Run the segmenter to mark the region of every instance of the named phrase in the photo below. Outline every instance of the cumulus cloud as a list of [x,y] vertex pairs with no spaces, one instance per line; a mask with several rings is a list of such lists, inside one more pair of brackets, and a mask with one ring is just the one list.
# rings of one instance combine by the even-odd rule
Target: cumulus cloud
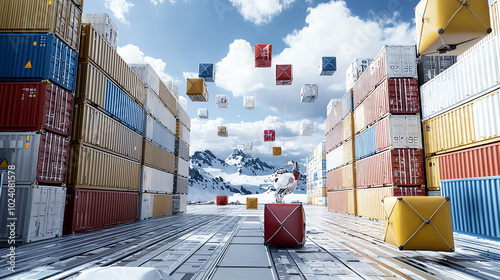
[[[267,109],[292,119],[301,118],[324,118],[326,114],[326,106],[331,98],[341,98],[345,93],[345,71],[353,59],[359,57],[374,57],[384,44],[410,44],[414,42],[413,36],[414,32],[413,25],[407,22],[398,21],[397,12],[394,8],[389,6],[380,13],[373,13],[369,19],[362,19],[352,14],[344,1],[332,1],[328,3],[320,4],[313,8],[309,8],[304,27],[294,31],[283,38],[286,48],[280,52],[274,49],[273,64],[271,68],[254,68],[253,45],[246,41],[239,39],[230,44],[228,53],[222,60],[217,63],[216,85],[232,92],[234,96],[245,95],[255,95],[261,104]],[[292,86],[275,86],[275,70],[276,64],[292,64],[294,80]],[[302,84],[313,83],[318,84],[319,90],[318,100],[314,103],[300,103],[300,91]],[[335,56],[337,60],[337,71],[333,76],[319,77],[319,63],[322,56]]]
[[[254,157],[258,157],[262,159],[276,162],[278,160],[272,158],[271,150],[273,146],[282,147],[282,157],[284,162],[292,159],[301,160],[308,156],[313,149],[322,141],[324,141],[324,125],[315,123],[315,133],[311,136],[299,136],[300,120],[296,121],[284,121],[276,116],[268,116],[263,120],[252,122],[228,122],[222,118],[203,120],[194,117],[191,122],[191,139],[200,139],[200,141],[193,141],[190,148],[191,152],[207,149],[222,157],[228,156],[231,150],[236,149],[242,149],[243,142],[252,142],[255,149],[249,153]],[[274,129],[276,132],[276,141],[272,142],[263,142],[263,131],[266,129]],[[226,126],[228,131],[228,138],[222,138],[217,136],[217,127],[222,125]]]
[[295,0],[230,0],[233,6],[237,8],[239,12],[244,18],[247,21],[249,21],[257,25],[261,25],[270,22],[274,17],[278,15],[284,10],[288,8],[292,5]]
[[151,65],[151,66],[156,72],[162,80],[166,83],[170,81],[179,82],[176,78],[166,73],[165,72],[166,63],[161,59],[154,58],[149,56],[145,56],[138,46],[133,45],[129,44],[123,47],[118,47],[117,50],[118,54],[129,64],[142,64],[146,63]]
[[191,78],[198,78],[198,73],[192,72],[183,72],[183,77],[184,79]]
[[129,12],[129,9],[133,7],[135,5],[125,0],[105,0],[105,7],[111,10],[116,18],[121,22],[125,24],[129,24],[130,23],[126,20],[125,16],[128,16]]

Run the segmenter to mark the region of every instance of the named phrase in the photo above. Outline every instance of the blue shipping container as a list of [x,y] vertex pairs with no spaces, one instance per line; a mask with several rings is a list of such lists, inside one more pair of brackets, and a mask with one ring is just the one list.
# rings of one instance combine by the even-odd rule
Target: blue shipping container
[[330,76],[334,74],[336,70],[336,57],[322,57],[321,67],[320,76]]
[[105,96],[105,101],[104,108],[111,116],[138,133],[142,134],[143,130],[144,112],[143,108],[138,104],[129,96],[125,92],[118,88],[114,83],[107,79],[106,83]]
[[205,82],[214,82],[214,77],[215,75],[214,68],[213,64],[209,64],[201,63],[199,65],[199,78],[203,78]]
[[9,34],[0,34],[0,81],[36,81],[49,80],[69,91],[74,93],[76,79],[78,55],[67,45],[52,34],[32,34],[24,33],[22,34],[13,33]]
[[375,125],[355,136],[355,156],[357,160],[371,155],[375,153],[376,151]]
[[353,97],[351,92],[349,91],[350,92],[346,93],[342,99],[341,103],[342,105],[342,119],[344,119],[349,113],[353,111]]
[[454,230],[464,232],[492,237],[496,238],[500,238],[500,175],[493,177],[471,178],[466,179],[444,180],[441,181],[441,195],[450,197],[450,203],[452,215],[453,227]]

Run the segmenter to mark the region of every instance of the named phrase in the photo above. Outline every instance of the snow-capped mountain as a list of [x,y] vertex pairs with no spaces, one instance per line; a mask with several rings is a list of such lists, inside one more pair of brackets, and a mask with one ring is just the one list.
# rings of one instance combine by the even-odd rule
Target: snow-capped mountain
[[[260,194],[266,192],[274,192],[273,184],[269,180],[274,171],[285,166],[281,167],[274,166],[266,163],[257,158],[250,157],[241,150],[235,149],[225,160],[219,159],[210,150],[196,151],[190,160],[190,169],[189,190],[188,199],[192,201],[207,201],[214,200],[216,195],[227,195],[240,194],[244,195],[255,194]],[[293,193],[306,193],[306,180],[304,175],[300,175],[299,182],[297,188]]]

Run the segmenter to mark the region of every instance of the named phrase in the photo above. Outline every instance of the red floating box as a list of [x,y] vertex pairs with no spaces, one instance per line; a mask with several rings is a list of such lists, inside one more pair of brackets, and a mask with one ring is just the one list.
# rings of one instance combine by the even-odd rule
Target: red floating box
[[271,141],[275,141],[275,130],[264,130],[264,141],[267,142]]
[[291,64],[287,64],[285,65],[276,65],[276,85],[291,85],[293,80],[292,66]]
[[306,240],[305,237],[306,230],[305,225],[305,212],[302,204],[266,204],[264,210],[264,239],[266,245],[298,246],[303,246]]
[[228,205],[228,197],[227,195],[223,195],[221,196],[217,196],[216,199],[216,204],[219,205]]
[[270,44],[256,44],[254,48],[255,62],[255,67],[271,67],[272,51],[272,45]]

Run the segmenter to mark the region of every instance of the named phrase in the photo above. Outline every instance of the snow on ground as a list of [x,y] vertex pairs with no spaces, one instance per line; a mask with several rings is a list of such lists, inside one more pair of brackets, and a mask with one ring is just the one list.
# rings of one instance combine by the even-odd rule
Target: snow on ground
[[[238,201],[242,204],[246,204],[246,198],[249,197],[254,198],[258,198],[258,204],[274,203],[276,202],[274,196],[274,191],[269,191],[264,193],[258,194],[247,195],[235,194],[231,196],[229,196],[229,203]],[[283,203],[290,203],[293,201],[298,201],[303,203],[307,203],[307,194],[299,194],[291,193],[293,194],[286,195],[284,199],[283,198]]]

